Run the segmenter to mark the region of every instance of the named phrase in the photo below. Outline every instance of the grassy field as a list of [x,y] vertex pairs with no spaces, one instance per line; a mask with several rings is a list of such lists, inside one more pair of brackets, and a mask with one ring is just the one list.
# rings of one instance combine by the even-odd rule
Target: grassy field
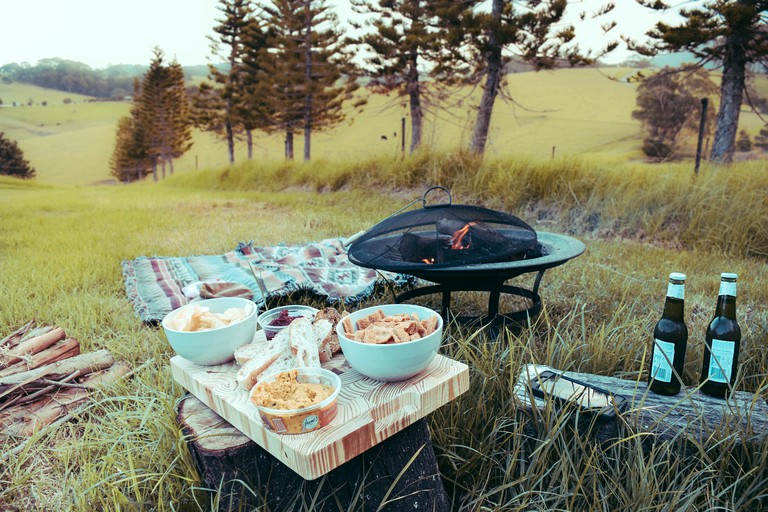
[[[172,354],[159,328],[141,324],[125,297],[120,261],[144,255],[178,256],[222,253],[249,239],[258,245],[301,242],[351,234],[370,226],[421,195],[425,187],[440,183],[452,189],[456,203],[482,204],[520,215],[537,229],[575,235],[587,243],[586,254],[546,274],[540,290],[546,307],[535,323],[519,331],[506,331],[498,340],[449,324],[442,352],[471,366],[470,391],[428,417],[434,445],[454,510],[746,510],[768,510],[768,441],[744,446],[737,431],[695,445],[696,457],[678,457],[687,436],[650,448],[632,432],[608,447],[572,436],[554,414],[539,427],[539,438],[530,437],[531,419],[517,414],[510,388],[521,364],[536,362],[562,369],[644,379],[650,330],[661,313],[668,272],[687,272],[686,308],[690,339],[684,378],[690,384],[697,383],[705,327],[713,313],[720,271],[739,272],[738,309],[744,344],[738,387],[768,398],[768,286],[768,242],[766,197],[768,178],[760,162],[723,169],[706,168],[694,181],[689,165],[659,166],[620,163],[607,157],[575,157],[541,161],[531,158],[489,158],[482,162],[452,153],[422,155],[403,161],[385,158],[353,163],[319,161],[309,165],[249,164],[214,171],[182,172],[162,182],[116,187],[69,187],[0,179],[0,287],[5,293],[0,315],[0,337],[31,319],[60,326],[81,341],[84,351],[106,348],[135,367],[132,377],[101,391],[92,402],[63,424],[43,430],[29,440],[0,440],[0,508],[8,510],[209,510],[209,496],[195,487],[200,483],[175,422],[174,404],[184,391],[172,381],[167,361]],[[455,307],[472,311],[484,298],[467,293]],[[376,295],[369,303],[387,302],[387,295]]]
[[[635,85],[624,81],[634,70],[622,68],[566,69],[536,73],[522,73],[509,75],[509,90],[513,101],[500,98],[494,111],[487,152],[492,157],[550,158],[554,150],[555,156],[596,155],[609,156],[624,161],[642,158],[640,125],[630,117],[635,105]],[[0,130],[19,143],[27,158],[36,169],[39,181],[58,184],[89,185],[110,180],[108,162],[113,149],[117,120],[129,112],[130,104],[126,102],[87,102],[86,98],[23,84],[0,84],[0,98],[6,106],[16,102],[24,107],[0,108]],[[335,162],[351,162],[373,158],[393,158],[400,155],[401,119],[409,114],[402,98],[374,95],[361,115],[350,113],[347,121],[330,131],[313,136],[313,159]],[[470,106],[477,103],[480,90],[458,90],[439,109],[432,107],[426,117],[424,145],[434,151],[453,151],[467,146],[474,117]],[[226,144],[207,133],[196,132],[192,149],[174,165],[179,172],[219,168],[228,164]],[[256,135],[253,159],[259,162],[280,162],[283,158],[283,136]],[[764,123],[745,108],[740,125],[754,136]],[[246,147],[241,142],[236,149],[236,159],[241,162],[247,159]],[[297,136],[296,155],[301,160],[303,140]],[[760,92],[767,88],[768,80],[763,77],[756,82]],[[686,145],[689,154],[695,150],[695,141],[691,140]],[[410,123],[406,128],[406,147],[410,142]],[[63,104],[64,97],[72,99],[73,103]]]

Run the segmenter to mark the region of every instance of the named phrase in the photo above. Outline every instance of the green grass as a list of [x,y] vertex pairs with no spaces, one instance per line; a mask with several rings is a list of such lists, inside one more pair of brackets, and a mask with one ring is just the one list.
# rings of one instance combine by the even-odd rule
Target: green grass
[[[434,445],[455,510],[758,510],[768,508],[766,442],[753,449],[737,444],[738,434],[725,431],[723,440],[694,444],[696,456],[685,460],[676,454],[687,437],[650,447],[630,431],[614,445],[599,445],[570,433],[566,421],[549,411],[541,419],[519,415],[511,389],[521,364],[536,362],[562,369],[643,379],[649,335],[662,310],[667,274],[674,270],[687,272],[686,309],[690,338],[684,377],[689,384],[697,382],[705,328],[714,310],[720,271],[734,271],[740,274],[738,310],[744,345],[738,386],[765,398],[768,388],[766,226],[768,179],[759,164],[743,164],[727,169],[706,169],[693,181],[690,166],[653,166],[611,162],[605,157],[559,158],[543,161],[532,158],[488,158],[484,163],[462,154],[422,154],[403,161],[387,158],[350,163],[317,161],[310,165],[246,164],[216,171],[182,172],[162,182],[113,187],[64,187],[0,178],[0,288],[5,292],[0,315],[0,337],[31,319],[62,327],[88,351],[105,347],[136,369],[131,377],[101,391],[68,421],[42,431],[24,445],[19,438],[0,442],[0,509],[96,510],[101,509],[208,510],[209,497],[196,487],[200,484],[175,422],[174,405],[184,391],[173,382],[167,362],[172,353],[158,327],[142,325],[125,297],[120,261],[144,255],[177,256],[221,253],[248,239],[259,245],[295,243],[351,234],[368,227],[420,196],[426,186],[441,184],[451,187],[455,203],[482,204],[516,213],[540,230],[574,234],[588,245],[584,255],[545,274],[540,291],[546,308],[531,326],[494,340],[456,325],[448,326],[442,353],[470,364],[470,391],[429,416]],[[456,313],[482,309],[483,294],[466,293],[456,297]],[[529,278],[521,277],[512,282],[530,286]],[[390,300],[384,295],[372,298],[369,303]]]

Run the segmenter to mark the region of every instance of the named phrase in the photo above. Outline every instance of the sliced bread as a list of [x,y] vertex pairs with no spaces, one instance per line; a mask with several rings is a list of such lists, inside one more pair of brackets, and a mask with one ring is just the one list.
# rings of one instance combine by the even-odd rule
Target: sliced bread
[[296,357],[296,362],[299,367],[320,367],[319,352],[312,324],[307,318],[300,318],[295,320],[284,330],[288,332],[288,335],[291,351]]
[[236,350],[235,355],[236,360],[242,365],[238,371],[236,378],[239,384],[246,389],[250,390],[255,384],[260,374],[282,356],[291,355],[291,352],[288,335],[285,329],[280,332],[271,340],[267,342],[255,342],[241,347]]

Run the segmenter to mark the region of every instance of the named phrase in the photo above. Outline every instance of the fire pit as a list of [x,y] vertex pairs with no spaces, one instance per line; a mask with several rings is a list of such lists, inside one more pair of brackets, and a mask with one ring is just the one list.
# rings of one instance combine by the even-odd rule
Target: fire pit
[[[362,267],[408,274],[436,284],[424,286],[399,294],[394,300],[398,303],[415,298],[438,293],[442,294],[442,316],[449,321],[451,293],[455,291],[477,291],[490,292],[487,316],[457,317],[460,321],[477,321],[498,324],[508,320],[519,321],[539,314],[542,304],[538,289],[545,270],[561,265],[583,253],[585,245],[575,238],[547,232],[537,232],[520,219],[507,213],[469,205],[453,205],[448,190],[442,187],[434,187],[427,190],[422,197],[423,209],[410,211],[385,219],[352,243],[349,249],[349,260]],[[532,305],[518,311],[499,313],[500,294],[522,297],[529,300]],[[507,280],[532,272],[537,272],[532,290],[505,284]],[[427,205],[427,193],[439,188],[448,195],[448,202],[434,205]]]

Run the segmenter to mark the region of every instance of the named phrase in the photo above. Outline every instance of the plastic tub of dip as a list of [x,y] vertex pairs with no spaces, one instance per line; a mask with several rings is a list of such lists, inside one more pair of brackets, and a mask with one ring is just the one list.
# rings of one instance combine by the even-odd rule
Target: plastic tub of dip
[[264,330],[265,335],[268,340],[272,339],[275,335],[287,326],[293,320],[302,316],[307,318],[312,322],[319,309],[304,305],[288,305],[267,310],[258,316],[257,321],[258,325]]
[[334,372],[320,368],[296,368],[273,373],[260,379],[251,391],[250,400],[257,408],[265,427],[273,432],[283,434],[302,434],[321,428],[331,423],[337,415],[339,394],[341,386],[341,380]]

